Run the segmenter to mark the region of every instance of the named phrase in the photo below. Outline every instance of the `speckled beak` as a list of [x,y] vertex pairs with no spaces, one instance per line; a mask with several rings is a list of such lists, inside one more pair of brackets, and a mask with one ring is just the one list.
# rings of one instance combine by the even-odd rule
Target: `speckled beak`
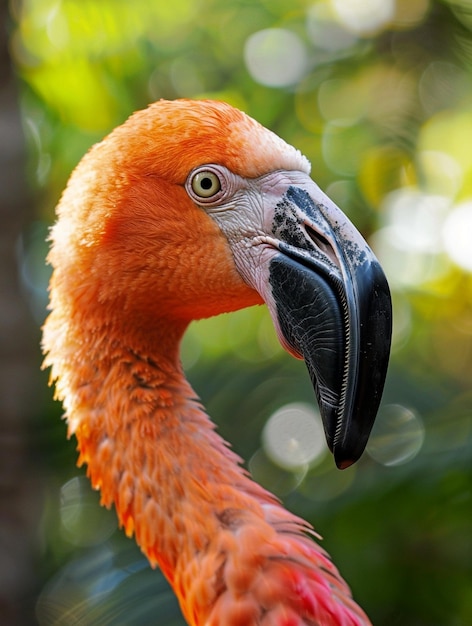
[[273,306],[272,314],[281,340],[289,351],[305,360],[318,400],[328,445],[339,468],[346,468],[355,462],[363,453],[377,413],[384,385],[390,352],[392,315],[390,293],[386,278],[373,252],[345,215],[311,180],[302,186],[291,185],[275,208],[273,220],[273,235],[278,241],[278,253],[270,260],[269,277]]

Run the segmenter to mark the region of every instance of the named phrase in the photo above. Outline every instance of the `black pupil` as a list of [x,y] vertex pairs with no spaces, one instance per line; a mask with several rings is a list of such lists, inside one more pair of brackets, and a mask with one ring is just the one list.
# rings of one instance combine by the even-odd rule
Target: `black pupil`
[[212,188],[213,184],[213,182],[211,178],[209,177],[204,177],[206,178],[202,178],[200,183],[203,190],[209,190]]

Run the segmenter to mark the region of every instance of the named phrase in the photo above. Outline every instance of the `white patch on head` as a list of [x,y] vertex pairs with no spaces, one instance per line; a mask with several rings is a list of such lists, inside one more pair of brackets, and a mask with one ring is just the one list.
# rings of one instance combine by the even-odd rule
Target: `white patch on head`
[[277,135],[260,124],[252,118],[246,115],[243,124],[240,119],[235,124],[231,124],[229,128],[230,133],[236,136],[242,147],[241,154],[248,157],[246,163],[253,162],[256,169],[252,175],[258,176],[266,172],[277,170],[300,171],[309,175],[311,170],[310,162],[300,151],[287,143]]
[[272,132],[264,129],[266,132],[262,133],[258,139],[259,143],[258,150],[268,157],[271,155],[274,157],[274,153],[279,153],[283,160],[283,164],[280,169],[301,171],[309,175],[311,171],[311,165],[307,158],[298,150],[284,141],[279,136]]

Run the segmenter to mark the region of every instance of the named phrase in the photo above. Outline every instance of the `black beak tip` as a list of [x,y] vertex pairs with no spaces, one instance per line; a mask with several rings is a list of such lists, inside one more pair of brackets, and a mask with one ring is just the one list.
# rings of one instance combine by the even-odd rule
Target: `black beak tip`
[[369,420],[363,420],[352,418],[348,420],[350,427],[341,428],[339,432],[336,432],[336,426],[338,423],[337,408],[323,402],[318,396],[319,405],[327,443],[329,449],[333,455],[336,466],[340,469],[345,469],[357,462],[362,455],[366,447],[375,415]]

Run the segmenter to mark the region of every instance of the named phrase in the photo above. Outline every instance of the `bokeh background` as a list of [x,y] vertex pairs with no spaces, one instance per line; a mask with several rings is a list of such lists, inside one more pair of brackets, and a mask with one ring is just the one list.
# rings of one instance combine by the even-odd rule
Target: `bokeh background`
[[159,98],[212,97],[238,106],[303,151],[311,161],[313,178],[336,201],[368,239],[385,268],[393,293],[395,316],[392,358],[382,408],[366,454],[356,466],[340,473],[326,451],[313,394],[304,366],[281,351],[265,309],[259,308],[194,324],[185,339],[182,356],[189,378],[223,435],[246,460],[255,478],[278,494],[289,508],[310,521],[376,626],[466,626],[472,623],[472,8],[471,0],[258,0],[13,0],[1,10],[2,29],[0,138],[2,229],[0,389],[0,624],[53,626],[184,625],[177,604],[159,572],[150,570],[137,548],[117,528],[114,512],[99,508],[99,499],[75,464],[75,442],[66,440],[66,429],[40,366],[39,329],[46,313],[48,269],[45,265],[46,239],[56,203],[70,172],[87,149],[135,110]]

